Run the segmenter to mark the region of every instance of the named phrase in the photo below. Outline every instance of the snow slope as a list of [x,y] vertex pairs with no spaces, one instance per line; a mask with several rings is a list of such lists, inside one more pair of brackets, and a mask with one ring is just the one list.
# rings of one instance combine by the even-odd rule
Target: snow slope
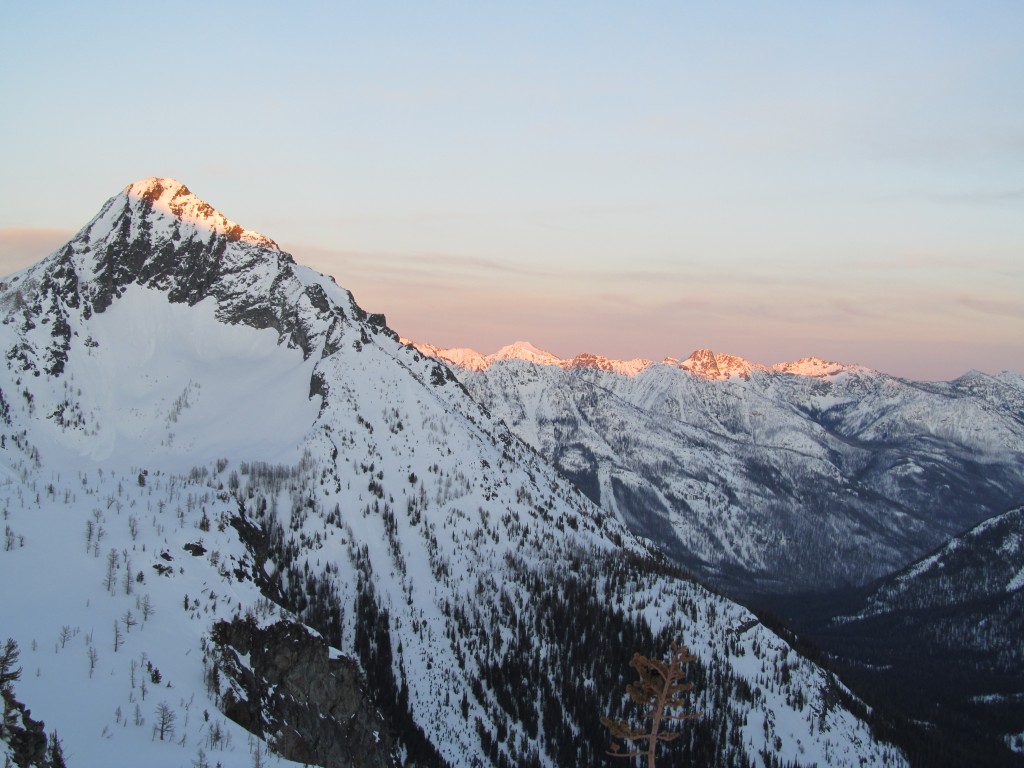
[[1017,507],[981,523],[903,570],[873,584],[842,610],[822,613],[817,626],[807,626],[838,663],[849,668],[855,680],[876,689],[890,688],[905,713],[951,733],[953,742],[968,743],[983,738],[1011,745],[1024,728],[1024,599],[1020,575],[1024,570],[1024,507]]
[[679,562],[733,593],[746,595],[862,584],[911,562],[950,537],[995,514],[1024,496],[1024,388],[1019,375],[969,373],[954,382],[940,384],[902,380],[858,366],[808,359],[768,367],[700,349],[684,362],[614,362],[583,355],[569,361],[534,354],[458,355],[423,346],[423,351],[451,363],[471,394],[558,467],[563,475],[639,534],[652,539]]
[[[0,284],[0,340],[7,366],[0,366],[0,496],[6,533],[0,556],[0,632],[18,641],[26,671],[17,692],[62,740],[71,765],[253,765],[255,752],[280,751],[302,762],[349,764],[346,741],[322,737],[358,720],[360,754],[373,765],[546,766],[594,764],[608,745],[596,715],[621,711],[627,661],[635,650],[655,654],[680,638],[696,651],[694,705],[705,712],[667,758],[675,764],[742,764],[762,751],[777,760],[836,765],[905,765],[899,751],[874,739],[857,703],[836,679],[801,657],[742,608],[692,582],[590,501],[466,394],[447,367],[402,344],[380,316],[368,316],[334,281],[296,264],[268,239],[232,223],[171,179],[148,179],[115,196],[66,247]],[[332,673],[286,691],[271,667],[305,665],[311,654],[288,646],[267,649],[269,660],[229,638],[232,625],[254,632],[307,625],[331,644]],[[154,733],[161,707],[174,717],[174,733]],[[342,684],[345,663],[361,669],[359,685]]]

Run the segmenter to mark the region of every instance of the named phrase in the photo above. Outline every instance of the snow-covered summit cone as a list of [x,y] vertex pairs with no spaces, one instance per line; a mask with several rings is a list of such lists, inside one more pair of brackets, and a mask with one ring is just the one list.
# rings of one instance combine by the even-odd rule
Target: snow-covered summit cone
[[[334,279],[302,266],[267,237],[235,223],[172,179],[152,178],[133,183],[106,202],[98,214],[65,245],[35,265],[0,281],[0,317],[6,329],[2,342],[9,370],[18,375],[42,376],[53,383],[37,393],[38,406],[57,416],[48,421],[53,447],[109,460],[114,456],[188,456],[202,444],[225,453],[229,440],[265,446],[264,458],[289,454],[295,438],[311,429],[330,387],[321,362],[345,346],[360,348],[378,336],[399,354],[407,354],[416,377],[438,383],[455,381],[446,367],[433,361],[416,364],[414,350],[404,350],[382,315],[367,314]],[[184,419],[221,423],[219,435],[207,429],[187,442],[173,437],[184,432],[180,406],[198,402],[205,407],[188,409]],[[153,414],[158,413],[167,430],[162,440],[152,440]],[[150,362],[168,370],[157,375],[137,375]],[[208,376],[212,383],[199,398],[194,389]],[[256,433],[274,424],[271,441]],[[67,395],[71,385],[83,395]]]
[[136,182],[126,187],[123,193],[132,204],[147,204],[152,211],[170,214],[182,226],[192,226],[198,233],[205,230],[212,236],[217,235],[277,250],[277,244],[267,236],[245,229],[196,196],[182,183],[174,179],[150,177]]
[[[84,318],[104,310],[132,284],[160,290],[173,302],[194,305],[205,298],[215,298],[217,320],[260,328],[273,327],[290,346],[298,346],[307,357],[317,344],[329,344],[330,328],[347,316],[370,320],[373,325],[384,327],[383,317],[367,318],[348,292],[341,292],[332,279],[299,266],[268,237],[243,228],[191,193],[182,183],[169,179],[152,178],[133,183],[106,203],[98,214],[72,240],[39,264],[11,277],[2,287],[17,294],[39,283],[39,302],[25,311],[27,321],[48,313],[56,316],[49,352],[41,366],[49,373],[60,373],[69,340],[68,313],[78,310]],[[338,294],[330,302],[327,292]]]
[[461,369],[482,371],[500,361],[521,361],[542,366],[565,366],[566,362],[553,354],[538,348],[528,341],[517,341],[503,347],[493,353],[485,355],[471,348],[444,348],[428,343],[402,339],[403,342],[413,346],[425,355],[450,363]]
[[558,365],[562,363],[561,359],[551,353],[536,347],[531,343],[526,341],[517,341],[512,344],[501,348],[495,353],[489,356],[489,361],[512,359],[522,360],[539,365]]

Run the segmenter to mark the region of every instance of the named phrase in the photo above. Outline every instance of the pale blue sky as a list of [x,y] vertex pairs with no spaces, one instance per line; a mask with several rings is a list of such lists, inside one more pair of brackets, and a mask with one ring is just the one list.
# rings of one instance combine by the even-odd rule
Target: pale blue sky
[[616,357],[683,357],[702,346],[767,363],[809,355],[858,362],[905,376],[948,379],[968,369],[1024,369],[1024,2],[693,3],[192,3],[3,3],[0,19],[0,272],[40,257],[129,182],[149,175],[173,176],[242,225],[269,234],[300,260],[334,274],[370,311],[383,311],[400,334],[438,344],[492,349],[521,337],[565,357],[584,350]]

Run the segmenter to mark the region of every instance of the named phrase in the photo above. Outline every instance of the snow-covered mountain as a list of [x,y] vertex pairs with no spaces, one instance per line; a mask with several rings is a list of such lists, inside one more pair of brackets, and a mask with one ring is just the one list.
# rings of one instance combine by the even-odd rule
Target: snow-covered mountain
[[[1017,507],[983,522],[910,566],[847,598],[814,601],[793,611],[803,626],[865,691],[874,691],[896,703],[910,716],[944,730],[959,730],[961,742],[984,735],[1003,742],[1024,757],[1024,514],[1024,507]],[[965,750],[975,764],[988,764],[973,743]]]
[[678,639],[695,651],[693,705],[704,713],[670,749],[671,765],[905,765],[898,750],[875,739],[856,700],[837,679],[806,660],[741,607],[697,585],[595,505],[467,395],[448,367],[401,343],[380,316],[368,316],[335,281],[297,264],[269,239],[234,224],[172,179],[146,179],[117,194],[69,243],[36,265],[0,282],[0,499],[5,533],[0,554],[0,637],[16,642],[22,674],[0,685],[33,713],[31,723],[5,704],[0,753],[14,758],[32,721],[58,736],[69,765],[248,766],[271,762],[328,765],[574,766],[599,764],[609,743],[597,717],[623,714],[627,662],[635,651],[661,656]]
[[[870,593],[863,608],[852,619],[863,619],[898,610],[938,609],[952,605],[975,606],[992,598],[1007,599],[1024,598],[1024,507],[1019,507],[989,519],[962,535],[953,539],[934,553],[887,579]],[[957,643],[974,645],[983,652],[993,650],[985,647],[985,639],[975,633],[972,637],[959,639]],[[1011,659],[1017,666],[1024,667],[1024,647],[1016,647]],[[1017,620],[1024,621],[1024,610],[1015,611]],[[1015,633],[1016,637],[1024,636],[1024,632]]]
[[473,397],[543,455],[597,503],[687,567],[734,594],[744,595],[861,584],[904,566],[950,538],[1024,498],[1024,377],[1013,372],[992,376],[973,371],[950,383],[913,382],[858,366],[808,359],[769,367],[701,349],[686,359],[616,361],[585,354],[565,361],[520,342],[491,355],[421,346],[421,350],[451,364]]

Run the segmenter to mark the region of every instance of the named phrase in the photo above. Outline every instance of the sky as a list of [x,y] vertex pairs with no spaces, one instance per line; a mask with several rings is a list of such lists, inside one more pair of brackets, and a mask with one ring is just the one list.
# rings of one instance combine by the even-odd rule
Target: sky
[[149,176],[173,176],[234,221],[273,238],[299,261],[335,276],[368,311],[383,312],[396,332],[419,341],[491,351],[521,338],[565,358],[584,351],[621,359],[678,357],[704,347],[768,364],[810,356],[864,365],[909,378],[950,380],[968,370],[1024,370],[1024,2],[592,2],[172,3],[4,3],[0,7],[0,274],[32,263],[56,248],[127,184]]

